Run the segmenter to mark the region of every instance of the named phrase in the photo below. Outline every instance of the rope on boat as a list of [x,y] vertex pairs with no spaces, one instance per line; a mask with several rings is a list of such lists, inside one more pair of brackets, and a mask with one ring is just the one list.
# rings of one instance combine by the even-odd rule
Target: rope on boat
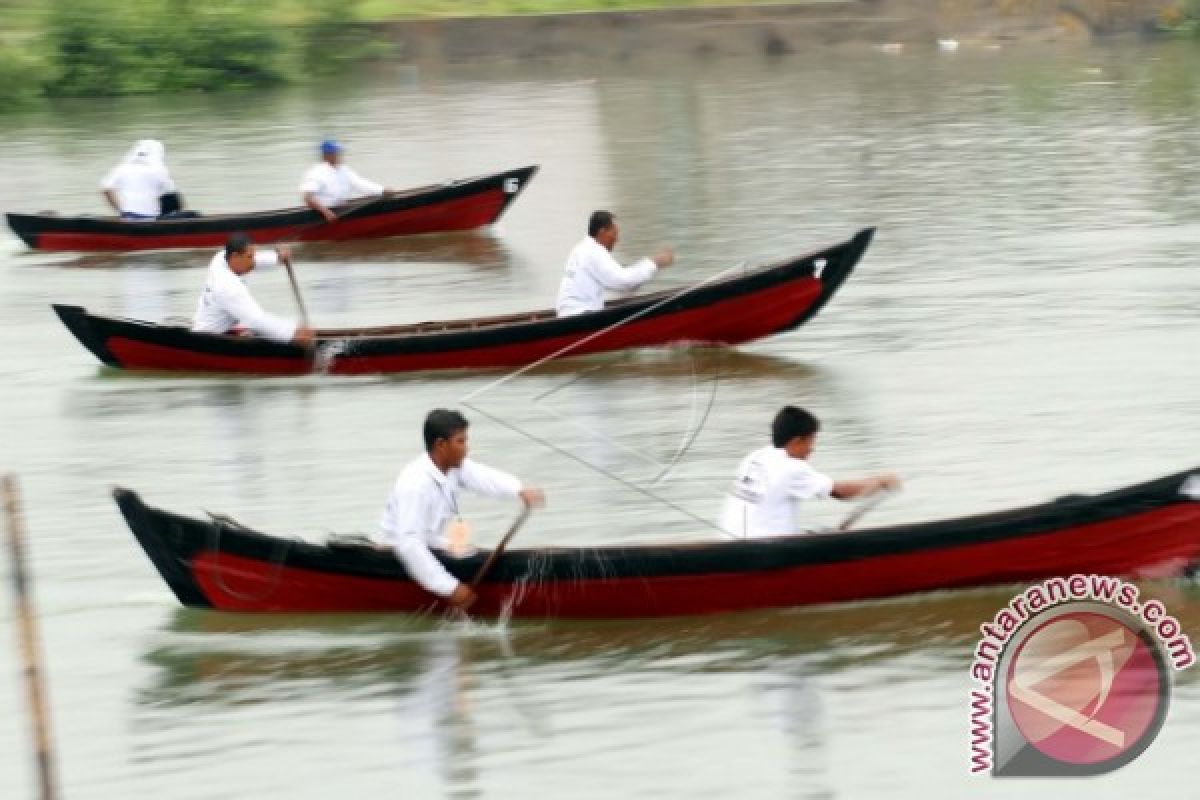
[[504,420],[479,408],[470,405],[464,402],[464,405],[502,425],[557,453],[577,462],[652,500],[661,503],[687,517],[715,530],[732,539],[739,538],[714,524],[708,519],[699,516],[654,492],[624,478],[601,466],[596,465],[534,433]]
[[[651,313],[708,284],[719,281],[728,275],[744,269],[747,262],[743,261],[669,295],[639,311],[510,373],[470,393],[460,400],[463,405],[538,443],[587,467],[651,499],[661,503],[691,519],[719,531],[723,536],[738,538],[705,519],[660,496],[601,467],[590,463],[541,437],[503,420],[470,403],[473,399],[555,359],[560,358],[587,343]],[[682,451],[655,480],[660,481],[682,454]],[[705,413],[706,419],[715,397],[715,390]],[[688,444],[698,436],[698,429]]]
[[[658,471],[648,483],[653,486],[660,485],[679,461],[690,449],[698,437],[713,408],[719,384],[721,351],[717,350],[717,368],[711,382],[712,386],[706,407],[697,421],[697,406],[694,393],[690,419],[679,447],[664,465],[660,460],[611,438],[603,432],[559,412],[551,406],[542,406],[541,401],[581,380],[589,374],[602,369],[603,365],[584,370],[568,381],[534,397],[532,402],[558,418],[577,428],[604,440],[607,444],[654,466]],[[695,359],[691,358],[690,363],[693,388],[699,382]]]
[[218,515],[209,514],[211,520],[208,527],[210,548],[213,553],[213,573],[215,581],[220,589],[231,597],[244,602],[257,603],[263,601],[278,589],[281,581],[283,565],[294,543],[292,539],[278,539],[268,563],[273,564],[274,568],[267,590],[256,596],[234,590],[226,582],[219,562],[220,552],[220,539],[224,524]]
[[729,274],[743,267],[746,261],[712,275],[694,284],[688,286],[637,312],[593,333],[506,375],[470,393],[459,401],[474,410],[480,410],[470,405],[470,400],[477,396],[506,383],[525,373],[537,368],[550,361],[559,358],[593,340],[605,335],[713,282],[719,281]]

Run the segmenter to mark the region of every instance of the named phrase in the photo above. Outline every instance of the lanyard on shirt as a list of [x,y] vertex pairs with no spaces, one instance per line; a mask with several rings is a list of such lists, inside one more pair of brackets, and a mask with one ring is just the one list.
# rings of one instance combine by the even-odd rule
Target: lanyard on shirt
[[451,508],[455,517],[461,518],[454,491],[446,489],[450,479],[447,473],[445,481],[439,481],[431,475],[431,479]]

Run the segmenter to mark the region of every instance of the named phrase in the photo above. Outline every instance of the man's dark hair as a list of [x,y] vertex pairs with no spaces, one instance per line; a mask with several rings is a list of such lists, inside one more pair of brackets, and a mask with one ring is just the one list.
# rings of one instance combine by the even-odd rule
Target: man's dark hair
[[590,217],[588,227],[588,235],[593,237],[602,230],[611,227],[614,223],[615,217],[610,211],[599,210],[593,212]]
[[458,432],[464,430],[469,426],[465,417],[457,411],[442,409],[436,409],[428,413],[424,423],[423,434],[427,452],[431,452],[436,441],[440,439],[450,439]]
[[799,437],[806,437],[816,433],[819,429],[819,421],[814,415],[803,409],[793,406],[785,406],[776,415],[772,424],[772,440],[774,447],[783,448],[793,439]]
[[253,243],[250,237],[245,233],[238,232],[231,235],[228,239],[225,246],[225,255],[226,259],[234,255],[244,253]]

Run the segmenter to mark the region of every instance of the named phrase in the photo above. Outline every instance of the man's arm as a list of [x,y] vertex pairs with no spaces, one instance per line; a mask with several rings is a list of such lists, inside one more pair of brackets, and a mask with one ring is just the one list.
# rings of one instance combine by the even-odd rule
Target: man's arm
[[265,338],[280,342],[292,342],[299,328],[295,322],[266,312],[256,302],[245,287],[224,287],[219,291],[218,298],[221,307],[237,320],[238,324]]
[[110,206],[120,215],[121,210],[116,192],[112,189],[103,189],[102,194]]
[[446,570],[430,550],[425,542],[421,528],[422,500],[418,493],[402,487],[396,487],[389,498],[381,525],[384,532],[391,540],[392,549],[411,578],[427,591],[461,608],[468,606],[474,599],[474,593]]
[[119,198],[116,191],[118,187],[119,178],[121,171],[121,167],[117,166],[109,171],[102,180],[99,187],[103,196],[109,205],[119,214],[121,213]]
[[885,473],[858,479],[834,481],[830,494],[837,499],[850,499],[866,495],[870,495],[882,490],[899,489],[900,481],[894,474]]
[[604,288],[613,291],[630,291],[636,289],[653,277],[659,268],[651,258],[644,258],[627,267],[623,267],[607,249],[589,254],[589,265],[593,275]]
[[388,192],[382,185],[364,178],[351,168],[347,166],[343,166],[344,173],[348,179],[351,185],[360,195],[367,196],[373,196],[382,195]]
[[336,214],[322,203],[316,196],[322,187],[319,166],[310,169],[305,175],[301,183],[300,188],[305,205],[318,213],[328,222],[334,222],[337,218]]
[[326,222],[333,222],[337,220],[337,216],[333,211],[322,204],[317,198],[315,192],[306,192],[303,196],[304,202],[306,206],[320,214],[324,218]]
[[159,195],[176,191],[177,188],[175,183],[165,165],[161,170],[159,177],[160,184]]
[[544,494],[541,489],[523,486],[520,480],[512,475],[497,469],[475,462],[470,459],[465,459],[460,467],[460,476],[464,487],[470,491],[490,497],[503,498],[520,498],[526,506],[539,507],[544,504]]

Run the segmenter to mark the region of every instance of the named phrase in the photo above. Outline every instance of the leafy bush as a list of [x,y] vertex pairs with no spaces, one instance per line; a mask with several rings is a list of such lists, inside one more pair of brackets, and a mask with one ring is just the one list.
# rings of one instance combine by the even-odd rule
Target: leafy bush
[[27,108],[38,104],[42,98],[42,85],[45,78],[46,65],[14,44],[3,43],[0,47],[0,110]]
[[98,0],[56,0],[47,22],[46,40],[58,71],[46,88],[53,95],[110,95],[193,89],[207,90],[279,84],[286,80],[284,61],[288,47],[287,37],[264,18],[259,5],[232,0],[207,0],[202,4],[178,0],[129,0],[120,4]]

